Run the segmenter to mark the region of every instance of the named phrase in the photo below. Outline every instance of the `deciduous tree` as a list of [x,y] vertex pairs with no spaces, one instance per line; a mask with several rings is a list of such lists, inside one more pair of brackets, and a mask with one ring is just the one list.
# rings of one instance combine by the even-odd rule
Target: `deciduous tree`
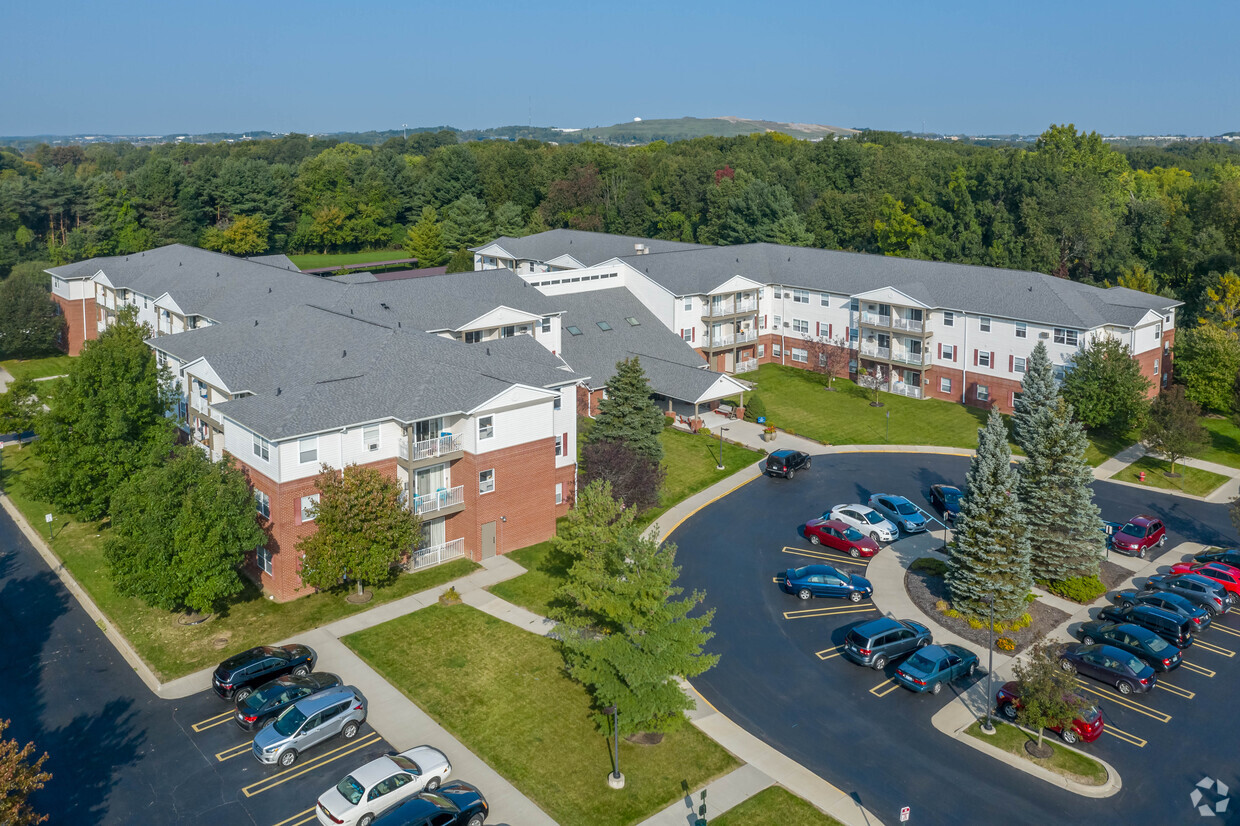
[[1114,336],[1102,335],[1092,340],[1078,351],[1064,380],[1061,394],[1073,407],[1079,420],[1088,428],[1105,428],[1117,433],[1124,433],[1141,424],[1148,406],[1145,395],[1152,383],[1142,372],[1139,363],[1131,357],[1126,345]]
[[1202,324],[1212,323],[1229,332],[1236,333],[1240,324],[1240,277],[1233,271],[1228,271],[1221,276],[1217,285],[1206,288],[1206,293],[1209,300],[1205,308],[1205,316],[1197,320]]
[[607,383],[606,397],[599,402],[599,412],[588,436],[588,442],[612,441],[625,443],[637,453],[657,463],[663,459],[661,436],[664,425],[664,417],[651,398],[649,384],[638,356],[617,363],[615,372]]
[[584,485],[578,492],[574,505],[561,523],[552,542],[556,552],[561,554],[570,563],[585,556],[595,549],[615,541],[620,534],[632,528],[636,515],[636,511],[614,496],[610,483],[604,480],[596,480]]
[[203,247],[234,255],[247,256],[260,254],[268,249],[269,223],[260,216],[248,216],[242,215],[236,217],[222,227],[211,227],[205,231],[202,241]]
[[613,492],[627,507],[639,512],[646,510],[658,504],[665,473],[661,465],[624,442],[612,440],[601,440],[588,443],[583,450],[584,478],[587,484],[598,481],[608,482]]
[[22,433],[32,429],[36,416],[41,409],[42,405],[37,396],[35,382],[28,378],[18,378],[11,382],[4,393],[0,395],[0,434],[9,433]]
[[1208,442],[1209,433],[1201,423],[1201,409],[1187,394],[1182,385],[1173,385],[1161,392],[1152,404],[1143,434],[1144,440],[1150,448],[1166,457],[1171,464],[1171,473],[1175,472],[1176,463],[1182,458],[1193,455],[1203,449]]
[[1087,704],[1078,694],[1075,673],[1061,668],[1056,648],[1043,637],[1035,641],[1024,658],[1018,658],[1014,663],[1014,670],[1020,689],[1021,706],[1016,718],[1021,724],[1036,731],[1038,735],[1038,747],[1042,745],[1046,727],[1068,729]]
[[43,788],[52,777],[51,773],[41,770],[48,757],[46,752],[37,758],[32,758],[36,750],[33,741],[22,746],[15,740],[3,738],[4,733],[12,722],[6,719],[0,721],[0,822],[8,826],[29,826],[46,822],[49,816],[37,813],[27,802],[30,794]]
[[1183,384],[1188,398],[1202,407],[1217,411],[1228,410],[1232,401],[1236,377],[1240,367],[1240,342],[1235,334],[1214,323],[1206,322],[1197,327],[1179,331],[1174,349],[1175,353],[1174,370],[1177,381]]

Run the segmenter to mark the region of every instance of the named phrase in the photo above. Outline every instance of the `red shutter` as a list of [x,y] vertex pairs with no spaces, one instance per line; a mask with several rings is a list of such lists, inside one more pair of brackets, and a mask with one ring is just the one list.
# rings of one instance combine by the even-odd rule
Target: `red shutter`
[[303,513],[301,500],[297,499],[295,502],[294,512],[295,510],[294,520],[294,524],[302,524],[303,520]]
[[562,443],[561,456],[568,456],[569,454],[567,446],[568,446],[568,436],[567,432],[562,434]]
[[1014,356],[1010,354],[1009,357],[1009,372],[1014,372]]
[[816,322],[816,330],[815,335],[820,337],[821,335],[821,324],[820,322]]
[[941,361],[942,358],[942,342],[938,343],[938,357]]
[[764,329],[768,329],[768,317],[769,316],[765,315],[763,316],[762,327]]
[[832,339],[832,326],[830,323],[828,326],[828,333],[827,335],[828,339]]
[[978,350],[975,349],[973,353],[973,362],[974,366],[978,366]]
[[953,363],[957,361],[958,347],[953,347],[952,355],[952,359]]
[[691,329],[691,341],[695,342],[696,340],[696,327],[692,328]]
[[990,353],[990,365],[991,369],[997,369],[995,361],[995,355],[992,350]]

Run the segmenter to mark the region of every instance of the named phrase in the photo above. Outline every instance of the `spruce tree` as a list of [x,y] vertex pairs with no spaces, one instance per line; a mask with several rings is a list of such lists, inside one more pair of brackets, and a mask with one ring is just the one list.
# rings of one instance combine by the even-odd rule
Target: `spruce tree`
[[1069,578],[1097,576],[1105,548],[1099,509],[1093,502],[1092,469],[1084,458],[1088,443],[1083,427],[1074,420],[1071,405],[1059,398],[1053,405],[1036,410],[1026,424],[1024,448],[1028,458],[1018,468],[1020,480],[1019,496],[1021,508],[1029,525],[1038,525],[1037,541],[1030,546],[1030,570],[1034,580],[1062,581]]
[[1052,408],[1058,396],[1058,389],[1054,379],[1053,369],[1045,344],[1039,340],[1027,360],[1020,398],[1016,401],[1012,418],[1014,435],[1016,441],[1024,451],[1028,451],[1026,431],[1029,419],[1039,410]]
[[599,404],[599,413],[588,437],[588,442],[613,441],[623,442],[636,452],[656,463],[661,462],[663,455],[661,436],[664,425],[664,417],[652,400],[647,378],[637,356],[617,363],[615,372],[607,384],[606,397]]
[[1032,585],[1029,569],[1030,550],[1027,524],[1016,500],[1019,484],[1017,472],[1012,466],[1006,426],[1000,414],[992,408],[985,428],[979,429],[979,445],[966,479],[967,492],[954,522],[955,537],[951,549],[946,579],[951,593],[953,607],[969,617],[984,620],[988,617],[987,597],[993,594],[995,622],[1012,622],[1025,613],[1025,599]]
[[423,208],[418,222],[409,228],[407,237],[404,243],[404,249],[410,257],[417,259],[419,268],[435,267],[444,262],[448,256],[444,243],[437,212],[433,207],[428,206]]

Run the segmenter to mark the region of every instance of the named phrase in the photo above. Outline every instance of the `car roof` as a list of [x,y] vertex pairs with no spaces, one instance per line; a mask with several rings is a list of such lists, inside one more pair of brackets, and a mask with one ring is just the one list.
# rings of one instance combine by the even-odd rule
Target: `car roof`
[[1134,613],[1145,614],[1150,614],[1171,620],[1178,623],[1184,620],[1178,615],[1156,606],[1148,604],[1140,604],[1133,607]]
[[402,770],[392,760],[390,755],[384,755],[350,772],[351,776],[364,787],[368,789],[375,784]]
[[896,501],[909,501],[907,498],[897,494],[883,493],[876,493],[871,496],[871,499],[881,497]]
[[904,627],[901,623],[893,618],[887,617],[882,617],[863,623],[855,627],[853,631],[863,636],[870,636],[884,633]]
[[[1121,629],[1125,632],[1137,637],[1149,638],[1157,636],[1154,632],[1137,624],[1123,622],[1125,623],[1114,623],[1117,630]],[[1146,606],[1165,614],[1169,613],[1162,609],[1156,608],[1153,606]],[[1178,620],[1179,616],[1171,615]]]
[[770,457],[777,457],[782,458],[798,454],[798,451],[787,449],[781,449],[771,452]]
[[833,573],[844,577],[843,573],[834,568],[833,566],[821,564],[806,565],[798,569],[791,569],[795,572],[798,572],[800,576],[804,576],[809,575],[825,573]]
[[375,823],[382,824],[386,822],[395,823],[407,823],[437,813],[441,811],[438,805],[422,797],[412,797],[382,812]]
[[296,707],[304,714],[308,716],[340,702],[348,697],[360,697],[360,693],[353,686],[336,686],[310,696],[297,702]]
[[1150,523],[1157,520],[1157,518],[1152,516],[1142,514],[1135,516],[1128,520],[1128,524],[1146,526]]

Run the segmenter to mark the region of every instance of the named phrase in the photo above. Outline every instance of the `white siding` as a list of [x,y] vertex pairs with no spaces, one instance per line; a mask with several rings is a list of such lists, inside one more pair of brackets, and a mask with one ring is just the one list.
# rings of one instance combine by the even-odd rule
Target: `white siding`
[[577,418],[576,413],[576,385],[570,385],[561,389],[561,410],[553,410],[553,433],[557,435],[568,434],[561,456],[556,457],[556,467],[564,467],[576,463],[576,444],[577,440],[576,427]]
[[379,424],[379,448],[375,451],[369,451],[364,436],[366,429],[362,426],[350,427],[346,432],[339,435],[341,442],[341,457],[343,465],[368,463],[396,457],[399,443],[403,436],[402,428],[396,422],[388,421]]
[[[520,445],[536,440],[552,438],[556,432],[551,398],[522,388],[515,388],[497,397],[493,408],[479,411],[464,421],[464,450],[478,454]],[[488,416],[492,417],[493,437],[482,440],[478,439],[478,421]]]
[[271,443],[268,462],[253,453],[253,432],[232,421],[225,418],[224,423],[224,448],[241,462],[276,482],[281,482],[279,446]]

